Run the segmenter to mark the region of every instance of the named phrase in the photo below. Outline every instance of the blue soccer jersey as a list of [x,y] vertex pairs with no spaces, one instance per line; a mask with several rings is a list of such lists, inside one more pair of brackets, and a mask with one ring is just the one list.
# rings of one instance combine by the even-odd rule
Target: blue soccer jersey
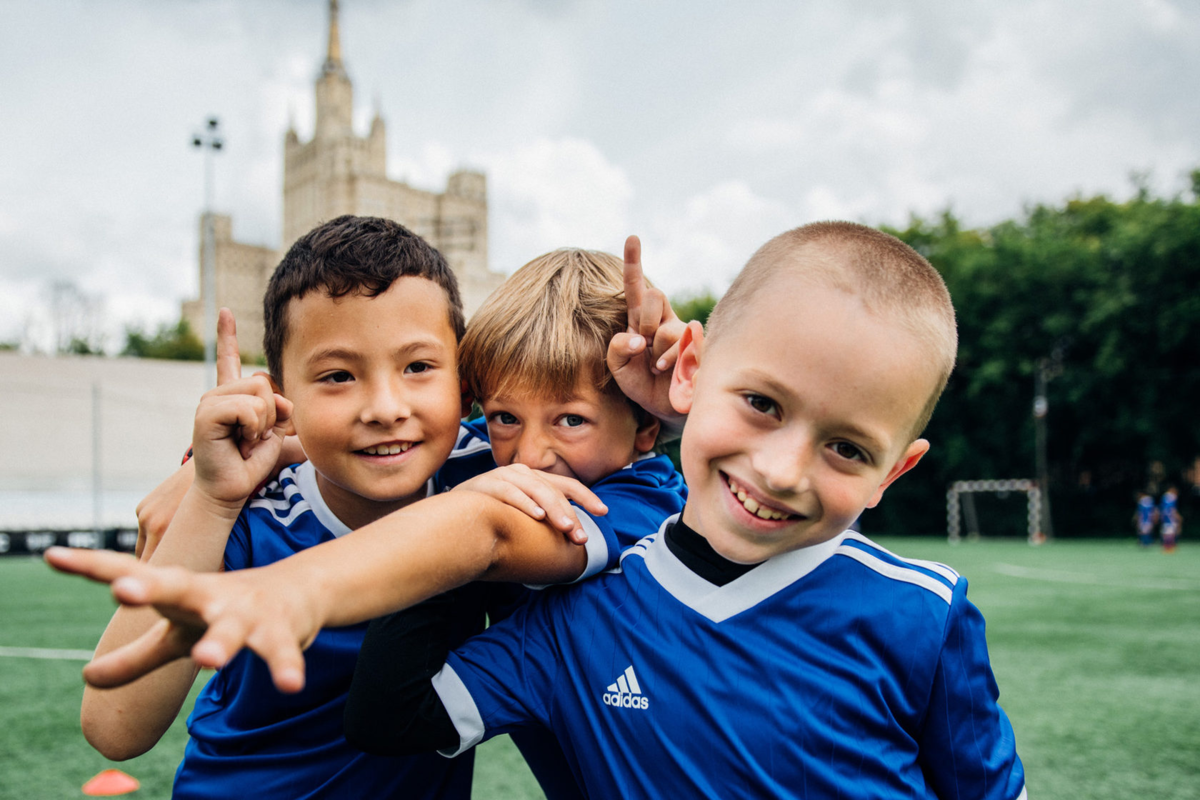
[[[681,511],[687,495],[685,482],[665,456],[646,456],[594,483],[590,488],[608,506],[608,514],[594,518],[576,506],[577,517],[588,534],[587,563],[579,580],[616,565],[620,551],[660,525],[662,520]],[[394,752],[392,728],[402,710],[396,706],[395,677],[396,663],[411,649],[403,645],[397,653],[394,636],[407,628],[405,623],[394,624],[381,620],[368,634],[351,695],[352,710],[347,722],[355,742],[374,752]],[[584,797],[556,737],[544,728],[535,726],[516,731],[511,735],[549,800],[571,800]],[[472,426],[476,436],[486,437],[485,428]],[[427,607],[421,618],[430,625],[428,614],[437,614]],[[409,617],[405,611],[387,619]],[[489,608],[489,616],[495,619],[494,605]],[[526,598],[520,598],[515,607],[523,605]]]
[[620,568],[570,589],[553,589],[453,653],[433,683],[461,738],[458,753],[493,735],[532,724],[548,727],[558,736],[577,779],[595,797],[991,798],[1009,800],[1024,796],[1024,773],[988,662],[982,616],[966,598],[966,581],[944,565],[902,560],[851,530],[830,541],[777,556],[724,586],[713,585],[684,566],[667,547],[661,530],[624,554]]
[[1137,523],[1139,532],[1143,534],[1150,534],[1153,530],[1154,520],[1157,509],[1153,499],[1148,495],[1143,495],[1139,497],[1137,505]]
[[[306,685],[302,692],[290,696],[276,691],[264,661],[250,651],[242,651],[214,676],[200,692],[188,722],[190,739],[175,779],[174,798],[225,798],[251,795],[258,798],[345,798],[349,797],[470,798],[472,759],[458,764],[433,756],[390,758],[367,755],[349,746],[343,735],[343,710],[365,628],[365,624],[322,630],[306,653]],[[264,566],[350,531],[323,503],[310,462],[286,469],[247,505],[233,528],[224,555],[225,570]],[[464,426],[452,456],[426,487],[429,495],[494,467],[489,445],[472,430]],[[482,611],[477,622],[453,633],[458,642],[483,628]]]
[[1162,532],[1167,535],[1173,535],[1177,532],[1179,521],[1177,503],[1178,505],[1178,498],[1176,493],[1172,491],[1168,491],[1161,497],[1158,509],[1161,528]]
[[[687,495],[686,485],[666,455],[645,457],[598,481],[590,487],[608,508],[606,516],[594,517],[576,506],[577,515],[588,536],[588,564],[579,581],[617,564],[621,552],[644,537],[645,533],[658,527],[663,519],[681,512]],[[549,800],[565,800],[582,797],[569,763],[565,759],[557,736],[543,728],[535,727],[511,731],[511,737],[523,755]]]

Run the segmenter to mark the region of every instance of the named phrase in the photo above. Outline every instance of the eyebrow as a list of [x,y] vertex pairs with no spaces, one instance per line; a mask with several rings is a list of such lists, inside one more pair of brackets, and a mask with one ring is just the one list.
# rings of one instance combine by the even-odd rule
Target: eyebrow
[[[326,360],[337,360],[356,361],[362,358],[362,352],[347,348],[334,346],[318,350],[311,354],[306,363],[311,365]],[[412,341],[392,350],[392,355],[398,357],[408,356],[416,352],[441,349],[442,343],[431,339]]]
[[848,434],[850,438],[860,441],[867,449],[877,454],[882,454],[886,452],[886,448],[880,440],[865,430],[853,424],[844,424],[838,427]]

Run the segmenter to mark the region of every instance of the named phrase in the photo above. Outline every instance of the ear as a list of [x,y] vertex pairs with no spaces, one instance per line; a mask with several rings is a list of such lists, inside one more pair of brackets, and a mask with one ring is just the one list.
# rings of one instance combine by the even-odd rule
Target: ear
[[885,490],[902,475],[915,467],[930,448],[930,443],[923,439],[917,439],[910,444],[904,453],[894,464],[886,477],[876,490],[866,507],[873,508],[879,503]]
[[698,321],[690,321],[679,339],[679,353],[672,376],[668,394],[672,406],[677,413],[686,414],[690,412],[694,393],[695,377],[700,366],[705,343],[703,327]]
[[275,389],[274,396],[276,407],[276,433],[285,437],[297,435],[293,415],[294,408],[292,403],[280,393],[272,380],[271,385]]
[[638,423],[635,438],[635,450],[641,454],[651,452],[658,437],[661,425],[660,421],[651,414],[643,412],[639,415],[645,418]]
[[460,397],[461,401],[460,412],[461,410],[460,419],[466,419],[471,413],[474,399],[468,389],[466,380],[460,382]]
[[267,379],[274,393],[282,395],[283,391],[280,384],[276,380],[268,371],[257,371],[254,376],[262,375]]

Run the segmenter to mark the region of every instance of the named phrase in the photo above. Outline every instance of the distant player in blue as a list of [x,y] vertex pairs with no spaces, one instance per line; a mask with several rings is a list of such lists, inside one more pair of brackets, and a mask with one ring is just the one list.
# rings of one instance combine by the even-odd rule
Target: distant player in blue
[[[396,717],[391,743],[411,753],[438,748],[454,754],[502,731],[546,725],[562,740],[567,762],[589,797],[1024,798],[1024,773],[988,661],[981,616],[965,597],[966,581],[944,565],[902,560],[845,528],[928,451],[920,435],[952,368],[956,344],[953,310],[942,280],[923,258],[891,236],[851,223],[817,223],[781,235],[755,253],[711,316],[707,341],[698,323],[687,326],[667,395],[676,412],[688,415],[680,451],[689,493],[684,511],[625,554],[619,568],[573,587],[552,589],[452,653],[440,671],[426,636],[413,636],[409,655],[394,664],[392,706],[408,709]],[[209,626],[197,649],[251,646],[276,668],[276,683],[285,687],[305,630],[268,609],[247,637],[227,631],[238,610],[209,612],[209,601],[243,585],[237,576],[192,576],[127,565],[137,592],[115,591]],[[661,396],[643,397],[625,391],[662,418]],[[316,563],[301,573],[318,583],[331,573]],[[412,610],[412,631],[420,631],[425,612]],[[284,583],[259,578],[263,591]],[[343,542],[322,545],[330,556]]]
[[1139,545],[1143,548],[1149,547],[1152,543],[1153,532],[1158,518],[1158,509],[1152,496],[1146,492],[1140,492],[1138,498],[1134,519],[1137,530]]
[[1178,509],[1178,493],[1175,486],[1170,486],[1161,498],[1158,508],[1158,515],[1160,522],[1160,534],[1164,551],[1169,553],[1174,552],[1178,536],[1181,530],[1182,518]]

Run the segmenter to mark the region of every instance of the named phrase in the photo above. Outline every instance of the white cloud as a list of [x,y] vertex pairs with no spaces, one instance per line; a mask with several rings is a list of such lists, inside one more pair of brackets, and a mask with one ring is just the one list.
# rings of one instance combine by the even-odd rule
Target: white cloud
[[490,212],[490,259],[494,269],[510,272],[541,253],[560,247],[582,247],[618,253],[630,224],[629,209],[634,190],[624,171],[609,161],[592,142],[575,138],[550,139],[541,138],[527,145],[481,158],[489,176]]
[[643,262],[647,274],[670,295],[708,289],[721,293],[751,254],[772,236],[806,222],[796,211],[777,201],[757,196],[744,182],[731,181],[718,184],[687,200],[679,213],[667,212],[655,219],[643,236]]

